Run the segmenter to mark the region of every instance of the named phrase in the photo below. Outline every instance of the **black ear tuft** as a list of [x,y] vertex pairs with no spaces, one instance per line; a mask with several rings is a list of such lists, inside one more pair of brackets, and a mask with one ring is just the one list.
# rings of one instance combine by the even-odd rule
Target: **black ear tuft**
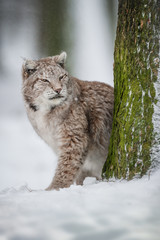
[[29,75],[33,74],[36,70],[37,69],[26,69],[26,71]]

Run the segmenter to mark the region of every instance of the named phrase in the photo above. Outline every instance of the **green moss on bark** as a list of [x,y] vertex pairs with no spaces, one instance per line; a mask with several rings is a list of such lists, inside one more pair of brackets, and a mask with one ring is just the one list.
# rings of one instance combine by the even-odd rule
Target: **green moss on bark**
[[111,137],[108,157],[103,169],[103,176],[107,178],[111,177],[132,179],[136,175],[141,176],[145,174],[151,165],[151,148],[154,140],[152,119],[154,111],[153,105],[156,103],[156,97],[154,83],[157,79],[158,65],[155,60],[158,56],[159,52],[158,35],[158,25],[159,1],[151,0],[152,1],[143,0],[139,1],[119,0],[118,19],[117,32],[115,45],[114,62],[114,77],[115,97],[114,114],[112,135]]

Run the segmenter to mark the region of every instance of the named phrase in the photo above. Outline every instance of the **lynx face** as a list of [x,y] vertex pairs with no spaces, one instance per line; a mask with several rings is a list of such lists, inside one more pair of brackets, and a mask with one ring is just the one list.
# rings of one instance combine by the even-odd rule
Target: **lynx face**
[[27,60],[23,66],[22,72],[23,78],[23,91],[26,102],[28,102],[33,109],[40,109],[42,105],[48,106],[49,109],[60,104],[66,100],[68,95],[68,84],[69,80],[68,73],[64,68],[64,64],[67,54],[63,53],[58,56],[45,58],[37,61]]

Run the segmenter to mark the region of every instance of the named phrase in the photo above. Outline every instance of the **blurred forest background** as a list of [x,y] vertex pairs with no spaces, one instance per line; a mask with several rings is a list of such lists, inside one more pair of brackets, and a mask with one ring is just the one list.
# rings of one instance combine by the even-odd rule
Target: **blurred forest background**
[[[12,176],[16,177],[14,171],[21,169],[22,178],[25,178],[25,172],[27,172],[27,167],[25,167],[25,159],[31,161],[37,159],[36,144],[33,139],[37,137],[36,135],[32,138],[31,134],[33,130],[29,128],[25,112],[21,91],[21,70],[23,58],[34,59],[58,54],[63,51],[66,51],[68,55],[66,66],[70,74],[83,80],[93,80],[105,82],[113,86],[113,57],[117,18],[118,0],[0,0],[0,116],[0,142],[1,154],[0,159],[1,163],[0,178],[0,186],[5,186],[13,181]],[[33,149],[28,148],[31,143]],[[24,165],[24,172],[22,169],[22,162]],[[40,162],[40,158],[39,153],[38,157]],[[8,180],[8,174],[10,181]]]
[[70,74],[75,76],[84,80],[95,80],[107,82],[113,86],[113,53],[116,27],[117,9],[117,0],[44,0],[0,0],[0,88],[0,93],[1,113],[17,113],[23,111],[23,104],[21,98],[21,66],[23,62],[22,57],[30,59],[35,59],[58,54],[62,51],[66,51],[68,55],[66,68],[70,71]]

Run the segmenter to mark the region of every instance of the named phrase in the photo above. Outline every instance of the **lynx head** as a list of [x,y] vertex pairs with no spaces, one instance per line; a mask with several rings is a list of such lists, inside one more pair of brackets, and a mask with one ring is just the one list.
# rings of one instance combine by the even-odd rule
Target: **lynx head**
[[68,86],[69,82],[68,72],[64,68],[64,64],[67,56],[65,52],[63,52],[59,55],[40,59],[41,60],[28,60],[24,63],[22,68],[23,86],[23,94],[25,100],[33,110],[40,109],[42,105],[43,107],[46,106],[50,108],[54,107],[62,103],[67,99],[69,92]]

